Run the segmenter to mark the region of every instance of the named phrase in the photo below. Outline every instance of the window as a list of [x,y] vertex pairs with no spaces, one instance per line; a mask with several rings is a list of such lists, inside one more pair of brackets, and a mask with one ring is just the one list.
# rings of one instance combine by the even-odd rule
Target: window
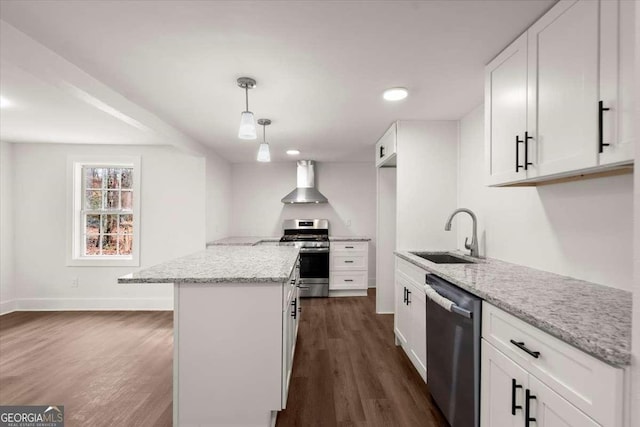
[[139,265],[139,191],[139,159],[124,161],[118,161],[73,161],[72,170],[73,204],[70,257],[68,265]]

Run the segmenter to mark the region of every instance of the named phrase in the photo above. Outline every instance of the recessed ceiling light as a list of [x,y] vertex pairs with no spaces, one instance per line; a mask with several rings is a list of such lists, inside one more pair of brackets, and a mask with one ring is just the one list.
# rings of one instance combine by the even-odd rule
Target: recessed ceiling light
[[405,88],[401,87],[397,87],[395,88],[391,88],[384,91],[383,96],[384,99],[390,101],[396,101],[401,100],[407,97],[408,95],[408,90]]
[[11,106],[12,104],[9,100],[5,98],[0,96],[0,108],[6,108]]
[[300,151],[295,149],[291,149],[286,151],[286,154],[293,156],[295,155],[299,155],[300,153]]

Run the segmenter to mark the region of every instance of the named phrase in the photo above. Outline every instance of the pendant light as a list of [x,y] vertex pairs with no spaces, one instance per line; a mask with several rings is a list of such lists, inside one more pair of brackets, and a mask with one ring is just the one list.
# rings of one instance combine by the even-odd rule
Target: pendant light
[[258,122],[259,125],[263,126],[263,142],[260,144],[257,156],[257,162],[270,162],[270,154],[269,145],[266,141],[266,136],[265,138],[266,130],[266,126],[271,124],[271,119],[259,119]]
[[238,136],[241,139],[255,139],[257,138],[255,121],[253,113],[249,111],[248,102],[248,90],[252,89],[256,86],[256,82],[254,79],[246,77],[242,77],[237,80],[238,85],[245,90],[246,110],[241,113],[241,118]]

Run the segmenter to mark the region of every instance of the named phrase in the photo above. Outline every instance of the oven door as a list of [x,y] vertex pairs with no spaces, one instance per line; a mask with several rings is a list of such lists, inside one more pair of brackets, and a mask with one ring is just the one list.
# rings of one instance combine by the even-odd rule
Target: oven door
[[[300,276],[301,282],[308,283],[328,283],[329,275],[329,248],[301,248],[300,253]],[[318,281],[309,279],[319,279]]]

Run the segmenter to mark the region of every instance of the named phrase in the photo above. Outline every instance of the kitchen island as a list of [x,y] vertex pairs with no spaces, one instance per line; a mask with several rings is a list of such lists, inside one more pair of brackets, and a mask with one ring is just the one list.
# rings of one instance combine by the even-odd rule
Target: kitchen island
[[297,268],[299,249],[292,247],[266,246],[227,246],[209,248],[203,251],[145,269],[117,279],[119,283],[174,283],[173,426],[268,426],[274,424],[277,412],[285,407],[296,339],[299,310],[297,292]]

